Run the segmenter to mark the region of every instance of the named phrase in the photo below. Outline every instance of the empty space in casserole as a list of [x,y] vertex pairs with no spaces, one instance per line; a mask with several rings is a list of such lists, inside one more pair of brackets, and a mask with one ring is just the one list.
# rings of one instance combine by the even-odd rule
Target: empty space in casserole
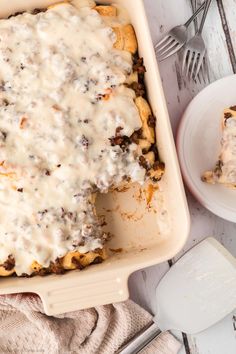
[[[132,26],[110,27],[103,18],[105,9],[93,8],[87,6],[80,8],[66,3],[50,7],[47,11],[34,14],[26,13],[0,21],[0,224],[0,261],[6,271],[15,271],[17,275],[30,274],[42,267],[46,268],[72,251],[86,254],[90,252],[98,252],[103,248],[107,235],[102,228],[102,222],[96,215],[95,204],[96,192],[105,193],[126,183],[137,182],[142,185],[149,177],[155,181],[160,179],[164,168],[158,159],[157,151],[154,147],[155,142],[154,131],[155,119],[145,98],[145,93],[137,80],[139,70],[143,71],[142,61],[133,57],[137,48]],[[72,265],[64,259],[63,267],[76,268],[77,264]],[[113,14],[108,15],[116,18],[116,9]],[[80,261],[78,268],[83,266]]]

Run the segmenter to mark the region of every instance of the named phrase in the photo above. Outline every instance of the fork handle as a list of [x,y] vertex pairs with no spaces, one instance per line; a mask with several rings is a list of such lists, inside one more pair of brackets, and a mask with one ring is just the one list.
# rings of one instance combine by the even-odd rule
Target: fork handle
[[201,22],[199,27],[198,34],[201,34],[204,26],[208,11],[212,0],[206,0],[205,5],[204,11],[203,13]]
[[188,27],[191,23],[198,15],[204,8],[206,4],[206,1],[203,2],[203,3],[196,11],[189,19],[185,24],[186,27]]
[[[194,14],[197,9],[197,0],[192,0],[191,2],[192,4],[193,12]],[[195,17],[194,22],[195,32],[199,31],[198,30],[198,22],[197,17]]]

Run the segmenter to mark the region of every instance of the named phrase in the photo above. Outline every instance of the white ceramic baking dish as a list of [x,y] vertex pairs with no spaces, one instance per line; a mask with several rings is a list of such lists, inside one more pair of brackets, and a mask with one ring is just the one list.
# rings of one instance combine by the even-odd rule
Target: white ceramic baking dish
[[[114,236],[109,244],[112,249],[122,248],[122,252],[113,253],[109,259],[101,264],[91,266],[82,271],[71,271],[64,275],[52,275],[44,277],[22,278],[13,277],[0,279],[0,294],[26,292],[37,293],[42,299],[46,314],[51,315],[84,308],[126,300],[129,296],[128,289],[128,278],[131,273],[139,269],[166,261],[175,255],[184,246],[189,230],[189,215],[173,139],[160,77],[158,69],[142,0],[115,0],[114,2],[126,8],[129,14],[137,35],[139,47],[139,54],[143,57],[146,68],[146,85],[150,104],[154,113],[157,117],[157,136],[158,148],[162,159],[166,165],[166,171],[161,186],[169,217],[170,228],[168,232],[159,230],[158,223],[159,214],[155,209],[155,201],[153,210],[148,209],[140,197],[138,189],[132,188],[125,192],[101,197],[98,204],[100,213],[106,214],[110,230]],[[4,17],[17,11],[33,8],[43,7],[59,1],[53,0],[0,0],[0,17]],[[109,4],[110,0],[104,0],[102,4]]]

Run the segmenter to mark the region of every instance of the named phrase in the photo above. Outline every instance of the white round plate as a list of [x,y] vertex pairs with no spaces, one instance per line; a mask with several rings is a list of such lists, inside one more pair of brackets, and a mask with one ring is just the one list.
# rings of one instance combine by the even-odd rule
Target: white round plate
[[202,182],[201,177],[204,172],[213,168],[218,159],[220,150],[221,130],[221,120],[223,109],[236,104],[236,74],[222,79],[211,84],[198,94],[191,102],[187,108],[183,116],[178,130],[177,141],[177,148],[181,167],[184,179],[191,192],[202,205],[217,215],[232,222],[236,222],[236,191],[218,184],[213,185]]

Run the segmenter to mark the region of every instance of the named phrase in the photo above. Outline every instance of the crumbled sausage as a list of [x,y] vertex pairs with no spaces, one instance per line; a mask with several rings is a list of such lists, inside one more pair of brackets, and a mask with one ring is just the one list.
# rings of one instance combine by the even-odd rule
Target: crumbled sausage
[[4,105],[5,107],[9,105],[9,101],[5,98],[1,100],[3,101],[1,102],[3,107]]
[[139,140],[140,138],[141,140],[142,134],[142,129],[140,129],[136,131],[130,136],[131,142],[138,144]]
[[50,171],[46,169],[45,171],[45,175],[48,176],[52,175],[51,174]]
[[156,117],[152,115],[149,115],[147,122],[148,126],[154,128],[155,128],[156,122]]
[[57,274],[64,274],[66,272],[61,263],[61,261],[58,257],[55,262],[51,262],[49,268],[50,272]]
[[82,137],[80,141],[81,145],[86,149],[88,149],[89,144],[89,140],[84,136],[86,135],[82,135]]
[[132,89],[133,89],[136,95],[136,97],[143,96],[141,97],[145,96],[145,89],[143,84],[139,82],[134,82],[128,85],[127,86]]
[[120,126],[116,128],[115,135],[118,136],[120,135],[121,130],[123,130],[123,127]]
[[14,268],[15,264],[15,260],[12,255],[9,255],[8,258],[2,265],[5,270],[10,271]]
[[80,259],[79,261],[76,257],[72,257],[71,262],[72,260],[72,262],[76,267],[76,268],[81,270],[85,267],[81,264]]
[[230,112],[226,112],[225,114],[224,112],[224,118],[227,119],[233,116],[232,115]]
[[148,163],[144,156],[142,154],[139,158],[139,162],[140,166],[147,170],[149,169]]
[[165,164],[164,163],[159,161],[155,161],[154,165],[153,166],[153,170],[155,170],[155,171],[159,169],[159,170],[163,170],[163,172],[165,168]]
[[222,169],[223,163],[221,160],[218,160],[217,164],[216,162],[216,168],[215,166],[214,172],[217,177],[220,177],[222,173]]
[[136,71],[140,74],[142,74],[146,72],[146,69],[144,65],[143,64],[143,58],[137,58],[139,59],[134,59],[133,71]]
[[35,15],[41,12],[46,12],[47,9],[45,8],[41,9],[37,8],[33,10],[32,13],[33,14]]
[[2,80],[0,83],[0,91],[6,91],[5,82]]
[[5,142],[7,137],[7,133],[4,131],[0,131],[0,141]]
[[93,264],[98,264],[103,262],[103,258],[101,256],[97,256],[92,263]]
[[24,13],[25,12],[20,11],[22,12],[18,11],[20,12],[15,12],[15,13],[9,16],[8,15],[8,19],[12,17],[15,17]]
[[124,150],[127,146],[131,144],[131,139],[127,136],[123,135],[125,136],[116,136],[109,139],[111,144],[111,146],[115,146],[118,145]]
[[38,213],[36,214],[38,214],[40,219],[44,218],[42,217],[49,211],[46,209],[42,211],[38,211]]

